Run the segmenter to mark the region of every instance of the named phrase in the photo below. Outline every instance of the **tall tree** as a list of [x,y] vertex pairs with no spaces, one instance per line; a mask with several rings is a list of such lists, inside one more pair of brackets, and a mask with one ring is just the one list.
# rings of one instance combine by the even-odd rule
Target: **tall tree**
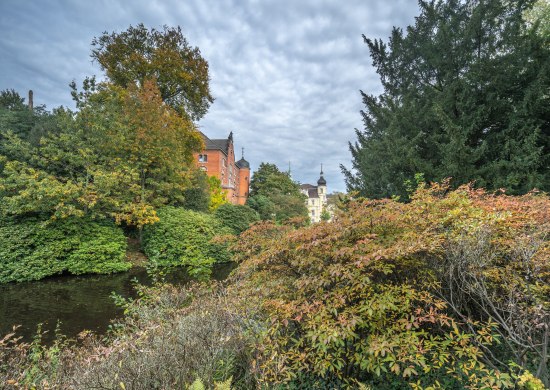
[[309,214],[305,205],[305,195],[301,194],[298,184],[292,180],[288,174],[280,171],[275,164],[267,163],[261,163],[257,171],[255,171],[250,182],[250,196],[246,204],[257,211],[261,218],[265,220],[272,219],[279,221],[283,221],[295,217],[300,217],[307,218]]
[[91,57],[99,63],[109,79],[115,84],[126,88],[133,84],[144,85],[145,80],[156,79],[162,100],[171,106],[181,115],[197,120],[204,116],[213,100],[210,92],[209,83],[208,62],[202,57],[199,48],[190,46],[183,34],[180,27],[172,28],[164,26],[163,30],[147,29],[142,23],[135,27],[131,26],[126,30],[120,33],[113,32],[109,34],[105,32],[100,36],[93,39],[92,44],[93,48]]
[[126,89],[110,84],[99,84],[93,93],[83,93],[79,113],[57,110],[59,131],[49,133],[41,138],[37,147],[10,131],[0,133],[6,140],[0,144],[0,211],[9,214],[45,213],[60,219],[71,215],[82,216],[88,214],[96,216],[114,218],[117,222],[139,227],[157,221],[155,209],[166,204],[181,205],[185,199],[183,195],[190,184],[193,164],[192,154],[202,148],[202,140],[191,120],[181,117],[172,109],[163,103],[154,81],[146,81],[143,87],[132,86]]
[[24,103],[25,99],[20,96],[18,92],[13,89],[8,89],[0,91],[0,108],[11,110],[16,110],[23,109],[26,107]]
[[404,31],[394,27],[388,43],[364,37],[384,90],[379,97],[362,92],[365,109],[362,113],[365,130],[356,132],[358,141],[350,145],[353,170],[342,167],[349,190],[357,190],[363,195],[376,198],[407,194],[405,182],[420,172],[430,181],[452,176],[454,186],[474,180],[478,185],[493,189],[505,187],[512,193],[524,193],[536,187],[546,190],[550,189],[550,58],[548,38],[527,29],[524,14],[534,5],[532,0],[513,0],[505,2],[498,0],[436,0],[419,2],[421,11],[414,24]]
[[12,89],[7,89],[0,92],[0,130],[10,130],[19,135],[25,139],[32,139],[37,142],[38,137],[50,128],[52,124],[52,115],[46,111],[44,105],[36,106],[31,110],[25,103],[25,99],[20,96],[19,93]]

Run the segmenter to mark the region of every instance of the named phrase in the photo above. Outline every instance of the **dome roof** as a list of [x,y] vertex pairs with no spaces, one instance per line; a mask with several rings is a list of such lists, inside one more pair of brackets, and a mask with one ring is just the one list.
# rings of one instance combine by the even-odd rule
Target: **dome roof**
[[247,161],[243,158],[240,159],[240,160],[236,162],[237,167],[241,168],[250,169],[250,165],[248,161]]
[[321,171],[321,175],[317,182],[318,185],[321,186],[326,186],[327,183],[322,174],[322,173]]

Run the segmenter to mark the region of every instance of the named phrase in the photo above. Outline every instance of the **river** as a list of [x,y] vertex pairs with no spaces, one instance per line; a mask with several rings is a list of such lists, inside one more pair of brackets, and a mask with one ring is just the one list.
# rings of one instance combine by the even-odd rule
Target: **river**
[[[23,341],[30,341],[36,333],[38,324],[43,323],[42,329],[47,331],[43,339],[47,344],[53,340],[56,325],[59,320],[61,333],[72,339],[83,330],[91,330],[98,334],[105,333],[112,319],[122,316],[122,309],[116,306],[110,296],[113,291],[124,297],[135,297],[134,278],[143,284],[150,284],[151,280],[147,274],[145,268],[135,267],[127,272],[109,275],[57,276],[37,281],[5,284],[0,286],[0,338],[11,331],[13,325],[20,325],[16,334],[23,337]],[[166,279],[170,283],[182,285],[190,280],[184,267],[171,273]],[[233,263],[215,265],[212,277],[219,280],[225,279],[234,267]]]

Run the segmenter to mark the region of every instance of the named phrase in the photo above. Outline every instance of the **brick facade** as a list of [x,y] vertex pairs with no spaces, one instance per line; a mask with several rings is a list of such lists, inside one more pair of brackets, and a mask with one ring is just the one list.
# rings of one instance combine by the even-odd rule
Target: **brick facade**
[[235,156],[232,132],[227,139],[210,139],[201,132],[205,145],[205,150],[194,155],[195,160],[198,166],[210,176],[216,176],[221,182],[222,187],[226,192],[226,196],[228,201],[233,204],[245,204],[248,197],[250,177],[250,167],[248,162],[242,158],[235,163]]

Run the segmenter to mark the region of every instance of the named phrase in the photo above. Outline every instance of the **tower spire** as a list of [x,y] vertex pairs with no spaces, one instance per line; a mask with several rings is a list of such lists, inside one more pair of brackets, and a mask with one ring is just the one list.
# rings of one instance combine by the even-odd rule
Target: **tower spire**
[[323,165],[321,162],[321,168],[320,177],[317,183],[320,186],[326,186],[326,181],[323,176]]
[[244,159],[244,147],[242,147],[242,159]]

